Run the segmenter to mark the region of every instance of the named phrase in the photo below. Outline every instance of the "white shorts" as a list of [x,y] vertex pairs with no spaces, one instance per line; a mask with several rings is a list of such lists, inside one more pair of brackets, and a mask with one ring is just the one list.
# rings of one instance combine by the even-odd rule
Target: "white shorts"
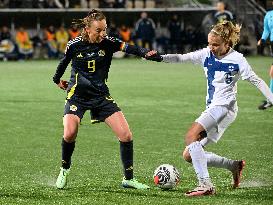
[[201,145],[205,146],[211,142],[215,143],[220,139],[224,132],[231,123],[236,119],[237,113],[237,107],[230,109],[224,106],[214,106],[207,109],[202,113],[200,117],[194,121],[202,125],[205,130],[207,134],[207,137],[201,140]]

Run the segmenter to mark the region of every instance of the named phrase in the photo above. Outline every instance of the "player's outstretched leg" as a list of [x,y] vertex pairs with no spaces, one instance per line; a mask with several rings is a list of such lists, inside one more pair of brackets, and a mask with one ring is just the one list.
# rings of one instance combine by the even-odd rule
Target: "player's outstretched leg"
[[242,175],[242,171],[245,165],[245,161],[243,160],[233,160],[223,157],[211,152],[205,152],[206,157],[207,159],[207,163],[208,167],[224,168],[232,172],[233,180],[233,188],[235,188],[239,187]]
[[241,161],[235,161],[233,167],[234,168],[230,171],[232,171],[233,179],[233,188],[238,188],[240,185],[241,180],[242,176],[242,172],[244,168],[246,163],[245,162],[244,160],[239,160]]

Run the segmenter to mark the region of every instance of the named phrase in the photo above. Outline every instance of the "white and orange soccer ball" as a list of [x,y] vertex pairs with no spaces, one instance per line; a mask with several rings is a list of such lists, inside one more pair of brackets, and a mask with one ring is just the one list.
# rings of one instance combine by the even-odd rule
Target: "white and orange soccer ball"
[[178,171],[173,165],[167,164],[161,164],[154,172],[154,176],[153,174],[154,182],[155,184],[162,189],[171,189],[173,188],[179,183],[180,179],[180,175]]

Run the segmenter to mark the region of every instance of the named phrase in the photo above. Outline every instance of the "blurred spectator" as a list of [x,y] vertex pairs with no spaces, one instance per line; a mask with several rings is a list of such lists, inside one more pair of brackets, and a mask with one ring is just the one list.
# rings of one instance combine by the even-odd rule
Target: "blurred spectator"
[[115,24],[114,23],[110,23],[110,25],[108,33],[110,37],[120,38],[119,32]]
[[[269,40],[271,51],[271,55],[273,58],[273,9],[269,10],[268,10],[264,18],[264,26],[262,36],[260,40],[259,40],[257,44],[261,49],[262,53],[261,53],[263,56],[264,48],[267,44],[267,40]],[[271,1],[271,5],[273,6],[273,1]]]
[[68,31],[70,41],[71,40],[75,38],[80,35],[80,32],[76,25],[72,25],[70,29]]
[[174,14],[169,21],[167,25],[170,35],[170,39],[169,44],[171,53],[174,53],[181,52],[182,48],[181,50],[182,42],[181,43],[182,26],[183,26],[181,22],[178,18],[177,14]]
[[[132,7],[135,8],[136,6],[135,1],[136,3],[136,0],[132,0]],[[146,8],[146,0],[143,0],[143,8]]]
[[6,40],[4,39],[12,40],[12,38],[9,28],[5,26],[3,26],[3,27],[0,34],[0,40]]
[[8,8],[9,4],[9,0],[0,0],[0,8]]
[[223,1],[219,1],[217,4],[217,11],[214,16],[216,23],[221,22],[223,22],[225,20],[231,21],[235,18],[233,18],[233,14],[230,11],[226,10],[226,5]]
[[55,0],[46,0],[45,3],[45,8],[58,8],[58,6],[56,4]]
[[58,49],[59,56],[62,56],[65,52],[66,46],[68,42],[69,38],[69,34],[68,33],[62,25],[56,33],[56,38]]
[[99,0],[99,8],[113,8],[113,6],[115,2],[115,0]]
[[126,6],[126,0],[115,0],[114,4],[113,5],[114,8],[125,8]]
[[72,8],[80,8],[81,6],[81,0],[69,0],[69,7]]
[[25,27],[20,27],[16,33],[16,42],[18,47],[19,59],[27,59],[32,57],[33,51],[33,45],[30,39],[30,37],[28,33],[24,28]]
[[130,42],[131,40],[131,30],[126,26],[124,25],[123,24],[119,30],[119,34],[121,38],[124,42]]
[[196,50],[206,47],[208,42],[207,41],[207,34],[205,34],[205,33],[201,26],[197,26],[195,30],[195,34],[194,47],[195,45],[194,50]]
[[82,8],[95,8],[99,6],[95,4],[98,3],[93,1],[94,0],[80,0],[81,9]]
[[170,47],[169,44],[170,44],[169,42],[170,38],[169,37],[169,33],[168,28],[158,28],[155,33],[156,49],[159,53],[165,53],[165,54],[169,52]]
[[9,60],[7,59],[16,58],[16,56],[17,58],[16,47],[12,39],[12,37],[8,27],[5,26],[4,25],[0,31],[0,58],[4,60]]
[[38,59],[42,57],[43,44],[42,39],[40,37],[40,32],[38,29],[35,34],[32,36],[31,40],[33,44],[34,51],[33,52],[33,57],[34,59]]
[[9,8],[21,8],[22,2],[21,0],[9,0]]
[[57,7],[60,8],[69,8],[69,0],[54,0]]
[[142,44],[141,46],[145,48],[147,43],[149,48],[151,51],[153,48],[153,43],[155,36],[155,24],[153,20],[149,18],[148,19],[148,15],[146,12],[142,12],[141,14],[141,18],[136,22],[136,26],[135,27],[137,38],[141,40]]
[[33,1],[31,0],[22,0],[21,8],[32,8],[33,6]]
[[57,58],[58,56],[58,52],[56,39],[56,35],[54,26],[50,25],[52,26],[49,26],[46,30],[45,28],[44,37],[44,41],[46,46],[48,50],[48,57],[51,58]]
[[255,55],[257,53],[256,40],[255,36],[252,34],[251,34],[249,29],[245,27],[244,26],[241,30],[240,37],[240,42],[239,42],[237,50],[245,55]]
[[184,52],[186,53],[194,50],[196,49],[194,48],[198,46],[195,41],[196,40],[195,29],[192,25],[187,25],[185,31],[183,32],[184,44],[184,50],[185,48]]
[[46,4],[46,0],[33,0],[32,3],[33,8],[45,8]]
[[211,29],[212,25],[214,25],[216,22],[215,23],[216,19],[215,20],[214,15],[213,13],[209,13],[207,14],[206,14],[202,21],[201,25],[202,29],[204,32],[206,38],[207,38],[206,36],[208,35]]

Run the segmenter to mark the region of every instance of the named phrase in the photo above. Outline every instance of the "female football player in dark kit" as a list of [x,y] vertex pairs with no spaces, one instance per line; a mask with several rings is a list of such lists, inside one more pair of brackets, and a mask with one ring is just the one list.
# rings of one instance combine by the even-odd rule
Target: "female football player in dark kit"
[[[56,182],[57,188],[61,189],[65,187],[67,183],[67,178],[69,174],[71,165],[71,160],[80,123],[85,111],[90,110],[91,122],[105,122],[113,131],[117,137],[120,143],[120,153],[124,171],[124,177],[122,181],[122,186],[126,188],[145,189],[150,187],[137,181],[133,176],[133,145],[132,134],[123,113],[110,95],[109,90],[106,83],[113,53],[117,51],[121,51],[143,57],[149,50],[133,46],[114,38],[108,37],[106,33],[107,27],[106,18],[101,11],[93,9],[85,18],[77,20],[76,24],[82,29],[80,36],[68,42],[64,57],[61,59],[53,79],[60,89],[67,90],[66,105],[65,103],[63,122],[64,130],[62,142],[62,164],[60,172]],[[72,61],[71,77],[69,82],[61,79],[70,61]]]

